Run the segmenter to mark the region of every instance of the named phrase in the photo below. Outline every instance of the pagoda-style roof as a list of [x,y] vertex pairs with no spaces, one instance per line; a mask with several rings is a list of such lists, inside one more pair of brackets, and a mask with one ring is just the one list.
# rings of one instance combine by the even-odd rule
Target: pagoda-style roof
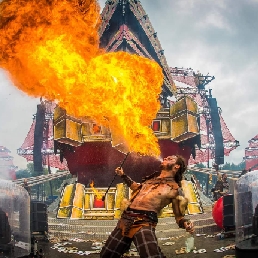
[[245,158],[244,156],[245,164],[245,169],[248,170],[257,170],[258,168],[258,134],[252,138],[248,141],[249,145],[249,146],[245,148]]
[[7,148],[3,146],[0,146],[0,171],[1,171],[0,175],[0,179],[10,180],[11,179],[16,179],[16,175],[15,172],[17,168],[13,163],[13,157],[10,155],[11,151]]
[[102,12],[102,22],[99,33],[100,35],[100,47],[103,48],[107,52],[124,51],[146,57],[156,61],[162,67],[164,75],[164,81],[162,97],[172,96],[175,91],[175,87],[168,64],[164,55],[164,51],[162,48],[156,32],[152,26],[148,16],[141,5],[140,1],[136,0],[108,0]]

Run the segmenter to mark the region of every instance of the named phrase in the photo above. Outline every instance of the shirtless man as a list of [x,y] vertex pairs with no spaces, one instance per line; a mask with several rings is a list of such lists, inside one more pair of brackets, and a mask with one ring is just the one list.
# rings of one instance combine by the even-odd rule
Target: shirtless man
[[172,202],[173,211],[175,216],[175,219],[180,228],[184,228],[188,232],[193,233],[194,231],[193,223],[183,217],[186,206],[182,210],[182,205],[180,205],[180,200],[184,199],[183,197],[179,198],[182,176],[186,169],[186,166],[184,160],[181,156],[167,156],[161,164],[161,172],[149,178],[144,182],[140,184],[135,182],[125,174],[122,168],[117,168],[115,171],[133,191],[129,206],[123,213],[120,220],[108,239],[100,254],[100,258],[110,258],[121,257],[125,252],[129,250],[132,241],[133,241],[141,258],[146,258],[157,257],[163,258],[165,257],[159,248],[155,232],[155,227],[158,221],[158,215],[163,208]]

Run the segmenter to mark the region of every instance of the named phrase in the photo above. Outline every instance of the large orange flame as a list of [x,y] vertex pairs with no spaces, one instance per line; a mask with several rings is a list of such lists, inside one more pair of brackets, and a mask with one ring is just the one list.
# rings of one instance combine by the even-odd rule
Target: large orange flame
[[0,66],[8,71],[14,83],[17,87],[31,96],[40,97],[55,101],[70,114],[78,117],[85,116],[90,116],[98,123],[109,127],[114,135],[121,135],[129,151],[139,152],[143,154],[159,156],[160,152],[155,135],[150,128],[151,122],[160,107],[158,98],[163,80],[162,70],[157,63],[146,58],[124,52],[106,53],[99,49],[99,41],[98,30],[100,22],[100,9],[98,3],[94,0],[3,0],[0,4]]

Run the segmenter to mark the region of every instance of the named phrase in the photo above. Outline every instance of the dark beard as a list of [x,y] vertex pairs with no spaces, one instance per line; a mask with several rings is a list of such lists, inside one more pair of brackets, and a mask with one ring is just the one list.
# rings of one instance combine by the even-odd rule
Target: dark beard
[[171,169],[175,166],[172,164],[165,165],[161,164],[160,167],[161,170],[165,170],[168,171],[173,170]]

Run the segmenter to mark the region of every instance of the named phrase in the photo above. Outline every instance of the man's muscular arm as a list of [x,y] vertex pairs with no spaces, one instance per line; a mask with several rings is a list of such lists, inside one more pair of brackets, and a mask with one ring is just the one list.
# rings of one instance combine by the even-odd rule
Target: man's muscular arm
[[126,175],[121,167],[117,167],[115,171],[117,175],[119,175],[131,190],[136,190],[139,186],[139,184],[134,181],[128,176]]
[[176,223],[178,224],[179,228],[187,229],[186,230],[186,231],[192,233],[194,232],[194,228],[193,223],[189,220],[184,218],[184,214],[183,216],[180,210],[179,198],[173,198],[172,201],[173,212],[175,216]]

